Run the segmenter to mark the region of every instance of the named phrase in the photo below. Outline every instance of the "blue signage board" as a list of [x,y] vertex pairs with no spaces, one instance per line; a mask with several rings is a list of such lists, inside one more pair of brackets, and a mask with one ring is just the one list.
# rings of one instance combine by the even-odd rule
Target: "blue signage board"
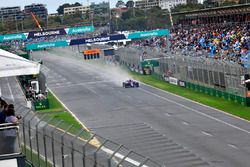
[[146,38],[156,36],[165,36],[169,35],[169,30],[165,29],[163,29],[159,30],[146,31],[142,32],[137,32],[129,34],[128,35],[128,39],[133,39]]
[[91,43],[106,42],[110,42],[120,40],[126,39],[125,35],[123,34],[119,34],[117,35],[107,36],[99,37],[89,38],[75,39],[71,40],[70,45],[77,45]]
[[58,47],[69,46],[70,40],[63,40],[65,41],[61,41],[47,42],[38,43],[28,44],[26,46],[26,50],[37,50],[42,49],[53,48]]
[[22,40],[27,39],[27,37],[28,33],[22,33],[18,34],[12,34],[0,35],[0,42],[10,41],[17,40]]
[[66,35],[66,31],[62,28],[63,29],[55,29],[40,31],[35,31],[29,32],[28,37],[29,38],[39,38],[44,37],[55,36],[62,35]]

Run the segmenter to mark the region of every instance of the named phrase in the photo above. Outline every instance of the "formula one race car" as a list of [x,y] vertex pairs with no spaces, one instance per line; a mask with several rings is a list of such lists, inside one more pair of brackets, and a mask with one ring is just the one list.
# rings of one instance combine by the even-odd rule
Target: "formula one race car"
[[128,80],[124,82],[123,81],[122,86],[125,88],[134,88],[139,87],[139,82],[131,80]]

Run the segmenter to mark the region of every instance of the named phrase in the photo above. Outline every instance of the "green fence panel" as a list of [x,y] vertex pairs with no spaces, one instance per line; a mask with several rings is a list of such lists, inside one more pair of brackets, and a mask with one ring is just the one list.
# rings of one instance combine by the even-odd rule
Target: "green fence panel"
[[202,86],[201,91],[202,93],[206,93],[206,87]]
[[223,92],[223,97],[225,100],[229,100],[229,94],[227,92]]
[[206,93],[209,95],[211,95],[211,89],[210,88],[206,88]]
[[247,99],[242,97],[242,105],[247,106]]
[[196,85],[196,89],[195,87],[196,91],[200,92],[200,85]]
[[246,104],[249,108],[250,104],[250,98],[248,96],[246,99]]
[[195,84],[192,84],[192,90],[195,90]]
[[217,89],[217,93],[218,97],[222,97],[222,91],[218,90]]
[[215,96],[216,96],[216,89],[213,88],[212,91],[212,95]]
[[230,100],[233,101],[235,101],[235,95],[231,94],[228,96],[230,96]]
[[246,103],[245,98],[244,98],[240,96],[236,96],[236,99],[237,103],[241,104],[242,105],[246,105]]

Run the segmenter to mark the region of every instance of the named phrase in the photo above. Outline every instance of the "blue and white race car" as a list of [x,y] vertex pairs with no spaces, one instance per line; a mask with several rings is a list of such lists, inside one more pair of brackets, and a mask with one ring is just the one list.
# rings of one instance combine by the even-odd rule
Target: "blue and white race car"
[[134,88],[139,87],[139,82],[135,81],[134,81],[130,79],[131,80],[128,80],[122,83],[122,86],[125,88]]

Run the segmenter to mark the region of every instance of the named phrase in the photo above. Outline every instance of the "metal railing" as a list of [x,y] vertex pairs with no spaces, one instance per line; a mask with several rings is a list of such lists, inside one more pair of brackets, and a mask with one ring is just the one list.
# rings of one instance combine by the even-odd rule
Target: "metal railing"
[[21,154],[20,144],[19,127],[18,125],[10,123],[3,123],[5,124],[0,124],[0,157],[6,157],[10,156],[17,155]]
[[18,105],[16,108],[16,113],[22,116],[22,120],[20,124],[21,141],[23,148],[23,152],[27,158],[34,166],[39,167],[43,166],[48,167],[108,167],[119,166],[134,167],[138,166],[149,167],[158,167],[163,166],[147,157],[141,155],[120,144],[116,143],[97,134],[93,133],[72,125],[70,125],[52,116],[54,114],[48,114],[36,113],[22,105]]

